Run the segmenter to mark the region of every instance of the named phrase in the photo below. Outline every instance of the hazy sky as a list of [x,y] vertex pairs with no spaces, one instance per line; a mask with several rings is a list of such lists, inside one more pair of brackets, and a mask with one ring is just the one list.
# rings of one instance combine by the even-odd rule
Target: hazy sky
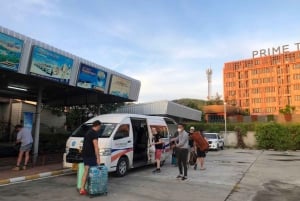
[[0,25],[13,30],[104,66],[140,80],[142,85],[138,102],[146,102],[167,99],[191,98],[206,99],[207,95],[207,80],[205,72],[207,68],[211,67],[213,71],[212,94],[223,94],[223,83],[222,71],[225,62],[244,59],[252,57],[252,51],[255,50],[289,44],[292,48],[294,43],[300,42],[300,0],[176,0],[59,0],[0,0]]

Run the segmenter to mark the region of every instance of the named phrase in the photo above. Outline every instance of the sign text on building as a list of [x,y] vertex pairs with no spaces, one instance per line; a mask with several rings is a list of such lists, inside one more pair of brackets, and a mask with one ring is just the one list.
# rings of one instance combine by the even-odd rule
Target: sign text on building
[[[252,58],[254,58],[266,56],[271,56],[281,54],[288,53],[290,49],[290,46],[288,45],[284,45],[276,47],[275,47],[264,49],[263,49],[252,51]],[[296,43],[294,43],[294,46],[296,46],[296,50],[299,51],[300,49],[300,42]]]

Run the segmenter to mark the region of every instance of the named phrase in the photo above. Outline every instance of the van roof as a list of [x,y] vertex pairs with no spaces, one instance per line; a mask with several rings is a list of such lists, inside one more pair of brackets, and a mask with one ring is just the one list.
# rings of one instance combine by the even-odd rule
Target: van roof
[[145,118],[158,119],[163,120],[164,118],[165,117],[157,116],[151,116],[135,114],[126,114],[122,113],[118,114],[119,113],[114,113],[112,114],[107,114],[101,115],[94,117],[93,118],[88,120],[86,123],[91,123],[95,121],[96,120],[100,120],[101,122],[114,123],[118,123],[122,121],[126,118],[132,118],[130,117],[137,118]]

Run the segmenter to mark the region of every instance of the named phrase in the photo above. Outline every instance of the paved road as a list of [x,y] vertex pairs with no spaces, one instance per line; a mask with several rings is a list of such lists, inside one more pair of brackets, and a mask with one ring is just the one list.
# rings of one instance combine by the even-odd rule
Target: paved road
[[[109,195],[98,198],[93,198],[109,201],[155,201],[153,200],[163,201],[167,200],[174,201],[187,201],[191,200],[212,201],[242,201],[279,200],[298,201],[300,196],[300,176],[299,172],[300,162],[300,152],[291,152],[289,153],[281,152],[250,150],[239,150],[232,149],[216,152],[209,152],[207,157],[206,170],[204,171],[189,169],[189,179],[186,181],[180,181],[175,179],[178,173],[177,168],[167,164],[162,168],[161,174],[152,174],[153,167],[145,167],[130,172],[126,177],[120,178],[109,176]],[[35,200],[51,201],[70,200],[88,200],[91,198],[79,196],[76,190],[76,175],[61,176],[0,187],[0,201],[11,201],[20,200],[24,201]]]

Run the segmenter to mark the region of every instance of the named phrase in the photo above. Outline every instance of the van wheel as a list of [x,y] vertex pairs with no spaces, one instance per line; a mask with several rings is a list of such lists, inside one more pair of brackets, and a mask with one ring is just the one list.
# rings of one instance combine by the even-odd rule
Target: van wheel
[[123,157],[121,157],[118,162],[116,172],[117,176],[121,177],[125,176],[128,170],[128,162],[127,158]]

